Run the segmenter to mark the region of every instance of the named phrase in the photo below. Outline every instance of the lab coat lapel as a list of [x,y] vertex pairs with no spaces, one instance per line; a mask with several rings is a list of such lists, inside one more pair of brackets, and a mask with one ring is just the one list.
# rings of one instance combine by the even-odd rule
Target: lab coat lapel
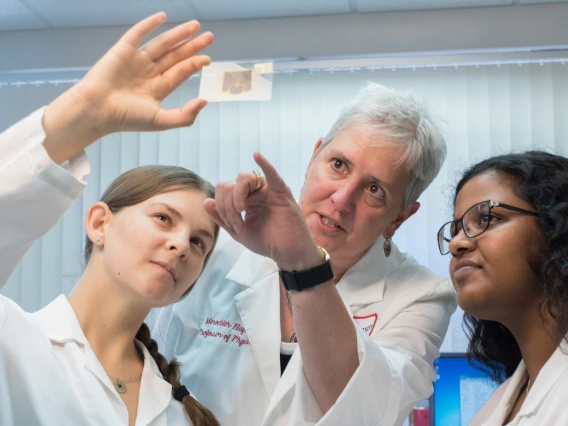
[[364,256],[351,268],[347,271],[336,286],[346,306],[349,308],[356,306],[367,305],[379,302],[383,300],[385,288],[385,278],[390,272],[400,261],[400,253],[393,243],[390,257],[385,257],[382,247],[384,242],[384,238],[380,237]]
[[244,290],[233,297],[238,310],[269,398],[272,396],[280,378],[279,363],[274,361],[279,359],[280,347],[280,315],[279,280],[276,264],[270,259],[260,256],[245,250],[231,271],[227,274],[226,278],[245,286]]
[[159,368],[146,348],[142,343],[136,342],[137,346],[141,349],[144,355],[144,363],[141,384],[138,409],[136,425],[139,426],[149,424],[164,411],[166,410],[170,403],[172,398],[172,386],[164,380]]
[[[282,406],[278,406],[294,388],[297,380],[298,373],[298,369],[300,365],[300,352],[297,346],[296,349],[291,357],[270,401],[263,424],[271,424],[270,419],[281,419],[290,413],[286,413],[289,407],[285,404]],[[283,412],[277,412],[277,410],[283,410]]]
[[87,347],[85,355],[85,367],[95,375],[100,382],[104,385],[109,395],[120,400],[120,398],[118,394],[114,388],[110,379],[106,373],[90,347]]
[[519,411],[519,416],[527,416],[531,415],[538,410],[558,380],[563,376],[564,372],[568,367],[568,344],[563,340],[559,346],[541,369],[530,389],[525,401]]
[[[85,360],[85,366],[105,387],[109,398],[115,398],[121,405],[122,402],[111,381],[90,346],[78,322],[76,315],[66,297],[62,295],[40,312],[41,318],[48,336],[52,342],[63,343],[69,341],[74,341],[84,346]],[[171,399],[171,385],[163,379],[158,367],[146,348],[143,344],[136,342],[137,346],[141,349],[144,355],[144,364],[141,387],[137,424],[144,425],[149,423],[168,407]]]
[[74,341],[80,344],[84,347],[85,359],[85,367],[95,375],[104,385],[110,393],[115,393],[111,382],[91,348],[80,326],[77,318],[73,309],[64,295],[60,295],[57,299],[45,308],[39,312],[48,336],[52,342],[64,343],[68,341]]

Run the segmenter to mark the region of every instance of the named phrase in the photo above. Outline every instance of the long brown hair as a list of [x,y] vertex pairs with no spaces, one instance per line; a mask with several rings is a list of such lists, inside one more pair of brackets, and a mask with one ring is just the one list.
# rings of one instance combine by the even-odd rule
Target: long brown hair
[[[151,165],[135,168],[121,175],[114,180],[102,196],[100,201],[105,203],[114,214],[124,208],[138,204],[158,194],[183,189],[198,189],[209,197],[214,198],[214,187],[209,183],[196,174],[182,167],[172,166]],[[158,352],[158,345],[151,337],[149,327],[143,322],[135,338],[143,343],[157,364],[164,379],[172,385],[172,392],[181,386],[179,379],[179,364],[174,358],[168,363],[164,356]],[[211,411],[197,401],[190,395],[182,397],[181,401],[187,414],[194,426],[219,426],[220,424]],[[89,262],[92,253],[93,243],[87,236],[85,247],[85,265]],[[219,227],[215,224],[214,243],[215,245],[219,232]],[[203,268],[205,267],[214,248],[211,248],[204,261]],[[190,291],[193,285],[181,296],[185,297]]]

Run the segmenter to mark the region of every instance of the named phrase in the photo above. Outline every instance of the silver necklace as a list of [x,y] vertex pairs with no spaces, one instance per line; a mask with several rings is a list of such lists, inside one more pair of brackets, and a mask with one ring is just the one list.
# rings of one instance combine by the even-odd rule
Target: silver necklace
[[118,378],[111,376],[107,373],[113,384],[113,385],[119,394],[125,394],[127,391],[126,383],[128,382],[132,382],[136,381],[140,379],[142,375],[134,379],[122,380]]

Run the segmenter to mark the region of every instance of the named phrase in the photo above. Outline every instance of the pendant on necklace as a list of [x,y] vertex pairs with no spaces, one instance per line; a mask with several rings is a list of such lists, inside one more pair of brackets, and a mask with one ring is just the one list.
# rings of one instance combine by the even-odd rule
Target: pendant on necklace
[[126,384],[119,379],[116,379],[113,383],[115,388],[119,394],[123,394],[127,392]]

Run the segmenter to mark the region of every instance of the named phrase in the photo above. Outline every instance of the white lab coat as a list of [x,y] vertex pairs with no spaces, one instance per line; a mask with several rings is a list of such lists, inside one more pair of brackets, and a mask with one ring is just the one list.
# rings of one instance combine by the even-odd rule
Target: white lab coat
[[[0,295],[0,426],[115,426],[128,424],[127,409],[91,348],[67,299],[62,295],[38,313],[26,313],[16,303]],[[45,136],[41,124],[43,110],[39,110],[0,135],[0,287],[5,284],[12,271],[35,240],[47,232],[72,204],[85,186],[83,179],[90,171],[85,155],[80,155],[65,166],[67,170],[53,163],[42,145]],[[163,379],[156,364],[144,346],[140,344],[145,356],[136,426],[190,425],[181,403],[172,398],[171,385]]]
[[160,343],[161,350],[169,357],[174,356],[181,362],[183,380],[191,386],[198,399],[210,408],[225,426],[269,426],[292,425],[345,426],[389,426],[402,424],[417,401],[427,397],[432,393],[435,374],[432,363],[437,357],[452,314],[456,307],[455,294],[449,280],[440,278],[394,246],[390,258],[384,256],[382,247],[384,240],[380,238],[365,256],[343,276],[337,288],[355,324],[360,365],[333,407],[323,416],[304,374],[300,352],[296,349],[282,377],[280,371],[280,348],[281,344],[279,278],[273,260],[256,255],[222,233],[209,263],[189,297],[171,306],[152,313],[153,335]]
[[[515,417],[507,426],[563,426],[568,425],[568,407],[567,403],[568,389],[568,345],[564,340],[545,364],[530,387],[529,392],[520,410]],[[521,361],[514,374],[498,388],[473,419],[469,426],[502,426],[507,418],[528,378],[527,371],[523,360]]]

